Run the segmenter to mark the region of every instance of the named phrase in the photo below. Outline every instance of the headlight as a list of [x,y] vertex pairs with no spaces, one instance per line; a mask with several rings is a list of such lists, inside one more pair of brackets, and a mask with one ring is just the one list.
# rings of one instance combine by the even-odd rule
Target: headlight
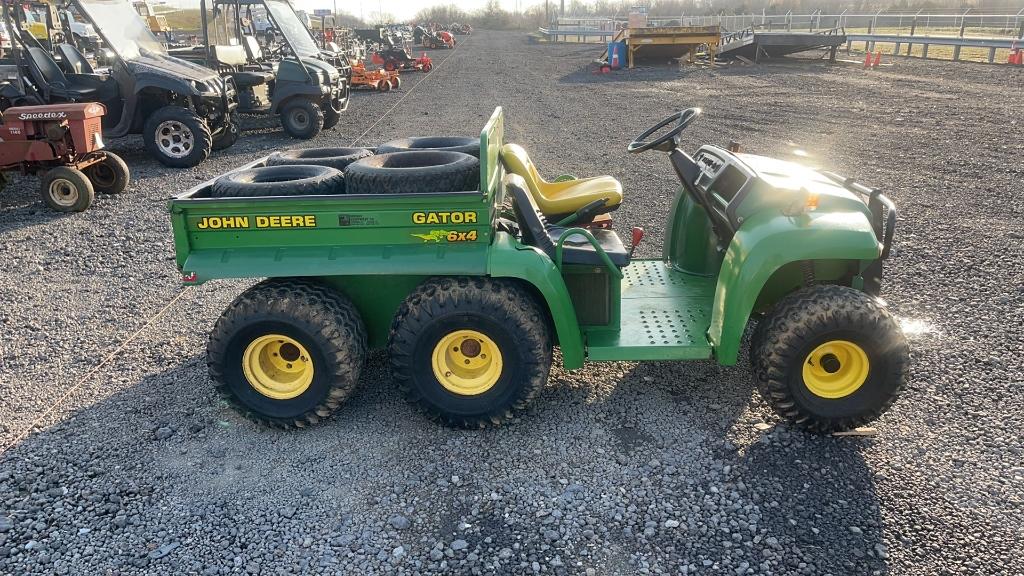
[[192,88],[198,92],[203,93],[208,92],[209,88],[205,82],[194,80],[190,80],[190,84]]

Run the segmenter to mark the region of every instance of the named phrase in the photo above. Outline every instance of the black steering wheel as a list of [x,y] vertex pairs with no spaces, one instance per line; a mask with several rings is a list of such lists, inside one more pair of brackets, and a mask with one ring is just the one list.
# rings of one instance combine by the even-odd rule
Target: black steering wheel
[[[627,149],[628,153],[639,153],[653,149],[665,152],[670,152],[678,146],[680,142],[678,135],[702,114],[702,110],[698,107],[693,107],[676,113],[664,119],[635,138],[633,142],[628,145]],[[645,140],[666,126],[671,124],[676,123],[674,127],[663,135],[649,142]]]

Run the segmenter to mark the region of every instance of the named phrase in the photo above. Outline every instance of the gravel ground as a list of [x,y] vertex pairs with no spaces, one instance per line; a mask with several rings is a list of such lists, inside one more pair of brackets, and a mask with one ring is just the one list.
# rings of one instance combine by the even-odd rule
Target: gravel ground
[[628,199],[616,216],[620,230],[641,224],[649,230],[641,255],[656,255],[675,179],[663,154],[625,155],[630,136],[677,108],[701,104],[707,115],[686,133],[691,143],[741,141],[747,150],[780,156],[799,146],[817,162],[888,190],[901,209],[896,251],[886,270],[885,295],[911,335],[914,364],[910,387],[870,438],[820,438],[781,424],[753,392],[747,367],[665,363],[592,365],[570,374],[556,368],[534,409],[503,429],[467,433],[434,426],[400,401],[380,355],[372,358],[356,396],[331,420],[307,431],[288,434],[251,425],[215,399],[204,368],[205,334],[245,282],[218,282],[183,291],[177,282],[165,202],[169,195],[274,149],[296,145],[278,131],[247,132],[240,143],[193,170],[168,170],[147,157],[137,139],[112,142],[134,171],[131,191],[74,216],[57,216],[41,207],[33,179],[14,183],[2,193],[0,241],[3,340],[0,351],[0,574],[446,573],[599,574],[1021,574],[1024,570],[1024,441],[1024,276],[1021,118],[1007,98],[1024,84],[1023,71],[995,66],[909,61],[866,72],[854,64],[796,61],[715,71],[648,68],[596,77],[587,70],[595,47],[529,45],[517,34],[480,32],[454,52],[433,52],[439,65],[430,75],[406,74],[402,92],[357,94],[341,125],[310,144],[338,145],[420,134],[476,134],[496,104],[506,107],[508,140],[525,143],[545,173],[610,173],[622,179]]

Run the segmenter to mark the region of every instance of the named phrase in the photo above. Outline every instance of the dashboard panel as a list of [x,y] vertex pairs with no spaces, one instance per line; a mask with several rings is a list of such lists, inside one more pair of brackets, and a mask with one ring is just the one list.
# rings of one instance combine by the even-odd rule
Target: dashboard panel
[[700,171],[695,183],[702,192],[706,192],[722,211],[726,212],[729,205],[756,176],[733,155],[716,147],[706,146],[700,149],[694,159]]

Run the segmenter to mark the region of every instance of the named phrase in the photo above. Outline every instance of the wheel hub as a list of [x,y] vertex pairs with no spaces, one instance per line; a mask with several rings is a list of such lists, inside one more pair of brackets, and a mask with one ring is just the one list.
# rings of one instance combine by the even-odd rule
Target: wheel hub
[[809,353],[803,365],[802,375],[805,386],[814,395],[829,399],[839,399],[855,393],[866,382],[870,367],[870,362],[866,353],[858,344],[843,340],[833,340],[821,344]]
[[252,341],[243,353],[242,364],[243,372],[248,383],[259,393],[272,399],[283,400],[294,398],[304,393],[312,383],[314,368],[310,354],[302,344],[293,338],[278,334],[267,334]]
[[68,207],[72,206],[77,202],[79,194],[76,186],[68,180],[61,178],[56,178],[50,184],[48,190],[51,199],[57,204],[64,207]]
[[167,120],[158,125],[155,138],[157,146],[162,153],[168,156],[176,158],[181,158],[186,156],[194,149],[194,134],[189,128],[179,121],[171,120]]
[[493,387],[501,376],[503,361],[498,345],[488,336],[475,330],[458,330],[445,335],[435,346],[432,356],[432,366],[435,377],[444,388],[452,393],[464,396],[473,396],[485,393]]

